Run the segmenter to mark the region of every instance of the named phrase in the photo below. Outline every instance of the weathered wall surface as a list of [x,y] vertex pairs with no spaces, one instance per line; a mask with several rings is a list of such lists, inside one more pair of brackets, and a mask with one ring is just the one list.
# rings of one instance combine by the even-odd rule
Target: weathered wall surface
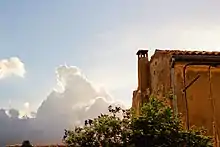
[[153,57],[150,63],[150,67],[151,83],[151,94],[158,97],[163,97],[167,96],[170,93],[171,89],[171,81],[170,60],[170,56],[162,54],[163,55],[158,54],[158,55]]
[[132,108],[136,111],[135,112],[138,116],[139,113],[141,101],[141,97],[138,93],[138,90],[134,91],[133,92],[132,104]]
[[176,95],[177,100],[177,104],[178,112],[182,114],[183,120],[184,123],[186,120],[186,102],[184,98],[183,92],[182,91],[184,86],[183,81],[183,66],[186,64],[176,64],[174,68],[175,72],[174,83],[175,90],[174,94]]
[[[218,113],[220,109],[220,102],[219,98],[220,94],[220,68],[217,69],[211,68],[211,77],[209,74],[209,67],[204,65],[205,66],[194,66],[196,65],[187,67],[186,72],[186,85],[188,85],[197,75],[201,76],[186,90],[186,94],[187,102],[182,91],[184,87],[183,79],[184,81],[183,70],[184,64],[177,64],[175,67],[175,78],[176,82],[175,83],[177,99],[177,104],[179,112],[183,114],[184,118],[186,118],[187,110],[188,109],[189,118],[189,122],[190,126],[197,125],[195,126],[204,127],[207,129],[209,135],[213,135],[213,123],[215,118],[216,120],[216,125],[217,129],[220,124],[218,124],[220,118],[220,114]],[[215,108],[215,113],[214,111]]]
[[214,104],[214,112],[215,110],[214,114],[216,121],[215,119],[216,131],[218,135],[218,140],[220,136],[220,67],[217,68],[211,68],[211,82],[212,96]]

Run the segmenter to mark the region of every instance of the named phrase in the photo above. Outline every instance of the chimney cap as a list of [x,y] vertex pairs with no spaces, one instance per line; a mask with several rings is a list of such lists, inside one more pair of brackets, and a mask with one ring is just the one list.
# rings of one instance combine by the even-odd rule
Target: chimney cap
[[138,50],[139,51],[135,54],[137,55],[141,55],[139,54],[145,55],[143,54],[148,54],[148,50]]

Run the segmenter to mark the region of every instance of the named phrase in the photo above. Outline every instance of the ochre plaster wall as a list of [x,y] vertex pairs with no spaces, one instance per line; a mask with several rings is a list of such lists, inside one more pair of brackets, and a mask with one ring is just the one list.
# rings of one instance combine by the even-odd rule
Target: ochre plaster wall
[[187,106],[184,94],[182,91],[184,87],[183,80],[183,70],[184,64],[177,64],[175,67],[175,86],[176,90],[175,92],[177,96],[177,104],[179,112],[182,113],[184,118],[186,118],[186,110],[188,109],[189,118],[189,122],[190,126],[197,125],[195,126],[204,127],[207,129],[209,135],[213,135],[213,124],[215,118],[216,120],[216,127],[217,127],[214,131],[216,131],[218,127],[219,129],[220,113],[220,102],[219,98],[220,94],[220,68],[211,68],[211,75],[209,75],[209,67],[204,65],[200,66],[196,65],[187,67],[186,74],[186,85],[188,85],[197,75],[201,76],[186,90]]
[[215,129],[218,134],[218,139],[220,136],[220,67],[216,68],[211,68],[211,79],[212,83],[211,81],[212,96],[214,104],[214,111],[215,109],[214,115],[216,120],[215,121],[216,124],[214,125],[216,126]]

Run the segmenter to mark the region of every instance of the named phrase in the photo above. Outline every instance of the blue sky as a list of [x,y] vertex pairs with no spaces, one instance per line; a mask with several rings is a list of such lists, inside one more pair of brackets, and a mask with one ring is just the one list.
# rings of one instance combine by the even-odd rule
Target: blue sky
[[220,47],[220,20],[219,16],[220,10],[220,3],[216,0],[195,0],[193,1],[187,0],[180,2],[172,0],[161,1],[157,0],[113,0],[109,1],[99,0],[90,1],[82,0],[40,0],[36,1],[24,0],[17,1],[7,0],[0,0],[0,59],[6,59],[14,56],[20,58],[25,65],[26,73],[25,78],[11,77],[0,79],[0,107],[8,107],[10,99],[12,107],[22,109],[24,103],[29,101],[32,109],[36,109],[51,90],[56,83],[55,70],[59,65],[64,64],[76,66],[80,68],[91,81],[98,84],[102,84],[114,97],[122,100],[126,103],[131,103],[132,92],[137,86],[136,58],[135,54],[138,48],[149,48],[152,55],[154,48],[189,49],[195,49],[218,50]]

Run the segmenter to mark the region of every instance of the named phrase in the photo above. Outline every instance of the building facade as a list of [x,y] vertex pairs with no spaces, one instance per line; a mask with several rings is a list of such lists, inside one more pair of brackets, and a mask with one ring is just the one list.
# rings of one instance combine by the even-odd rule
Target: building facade
[[187,51],[171,50],[156,50],[154,54],[149,61],[148,56],[148,50],[140,50],[137,52],[138,60],[138,88],[133,92],[132,107],[136,110],[137,113],[143,103],[148,99],[149,95],[153,95],[159,97],[167,97],[171,93],[173,94],[173,98],[170,102],[175,114],[180,113],[182,114],[185,125],[187,129],[194,125],[201,127],[205,127],[209,135],[214,135],[215,139],[216,146],[219,146],[218,136],[220,135],[220,74],[220,52]]

